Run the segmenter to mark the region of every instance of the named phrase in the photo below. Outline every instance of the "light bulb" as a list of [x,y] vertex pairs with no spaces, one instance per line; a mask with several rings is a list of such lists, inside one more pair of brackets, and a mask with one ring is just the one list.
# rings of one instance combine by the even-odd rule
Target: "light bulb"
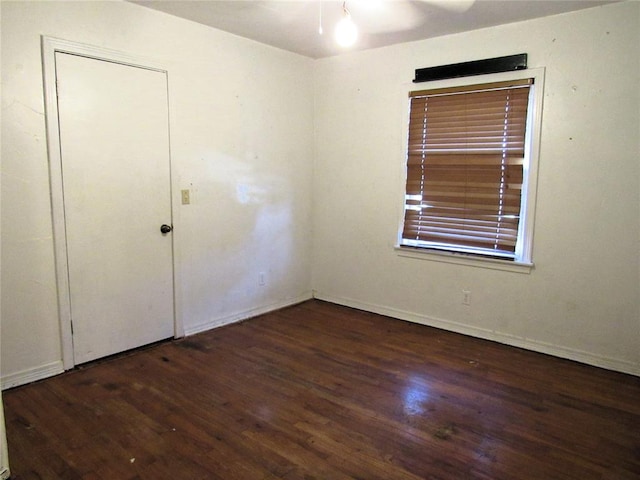
[[348,47],[353,45],[356,41],[358,33],[356,26],[351,19],[350,15],[347,12],[344,17],[340,20],[336,26],[335,33],[335,37],[338,44],[343,47]]

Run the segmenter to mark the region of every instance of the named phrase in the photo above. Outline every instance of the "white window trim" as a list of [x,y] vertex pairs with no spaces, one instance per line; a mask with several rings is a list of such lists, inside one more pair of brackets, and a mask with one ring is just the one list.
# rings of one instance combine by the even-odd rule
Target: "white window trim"
[[508,260],[502,260],[495,258],[472,255],[458,252],[443,250],[433,250],[422,248],[416,248],[396,245],[394,248],[398,256],[406,258],[425,260],[458,265],[462,265],[527,274],[530,273],[534,266],[532,263]]
[[[401,183],[399,190],[399,223],[395,246],[395,250],[399,256],[449,263],[524,273],[529,273],[534,266],[532,258],[534,225],[541,130],[545,68],[535,68],[501,73],[458,78],[415,84],[403,84],[402,95],[403,114],[402,131],[403,151]],[[531,128],[527,129],[527,137],[525,143],[525,180],[523,184],[521,216],[519,227],[518,242],[515,260],[502,260],[480,255],[467,254],[450,250],[438,250],[419,247],[402,246],[402,233],[404,225],[404,215],[406,179],[406,161],[408,153],[409,92],[418,90],[455,87],[521,79],[534,78],[533,96],[528,113],[528,120]]]

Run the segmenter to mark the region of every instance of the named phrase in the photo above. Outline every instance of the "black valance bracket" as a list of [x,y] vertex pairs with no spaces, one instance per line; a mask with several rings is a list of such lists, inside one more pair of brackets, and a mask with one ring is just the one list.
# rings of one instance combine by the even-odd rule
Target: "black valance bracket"
[[523,70],[527,68],[527,53],[514,55],[447,65],[417,69],[415,71],[414,83],[418,83],[437,80],[503,72],[519,70]]

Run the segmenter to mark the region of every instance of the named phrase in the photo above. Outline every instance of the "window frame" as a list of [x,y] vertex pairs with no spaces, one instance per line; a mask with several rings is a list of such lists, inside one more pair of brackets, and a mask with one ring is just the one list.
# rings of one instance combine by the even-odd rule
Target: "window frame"
[[[529,273],[533,267],[533,240],[541,129],[545,68],[535,68],[501,73],[455,78],[428,82],[404,84],[402,91],[403,118],[402,127],[403,157],[400,193],[400,213],[395,248],[396,252],[403,257],[415,258],[519,272]],[[427,246],[412,246],[404,244],[402,236],[404,226],[408,149],[410,105],[409,93],[415,91],[486,84],[496,82],[517,80],[533,78],[532,93],[528,111],[525,147],[524,179],[522,188],[521,211],[515,257],[507,259],[495,258],[488,253],[484,254],[465,252],[463,246],[459,249],[449,249],[431,248]]]

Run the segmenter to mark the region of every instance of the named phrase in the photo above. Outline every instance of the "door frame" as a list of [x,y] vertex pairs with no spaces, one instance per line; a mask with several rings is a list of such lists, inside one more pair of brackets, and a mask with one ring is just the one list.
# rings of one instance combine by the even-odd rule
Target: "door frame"
[[[173,224],[179,224],[178,213],[179,199],[175,198],[174,192],[179,192],[178,186],[174,185],[175,177],[171,157],[169,79],[168,70],[154,60],[130,55],[126,53],[46,36],[41,36],[46,129],[49,166],[53,233],[59,321],[63,368],[67,370],[75,367],[73,341],[67,247],[65,211],[64,206],[64,188],[62,176],[62,163],[56,82],[56,67],[55,54],[59,52],[160,72],[166,76],[167,83],[169,145],[171,216]],[[179,290],[178,266],[179,239],[180,235],[175,235],[175,229],[172,238],[173,302],[174,338],[184,337],[184,328]]]

